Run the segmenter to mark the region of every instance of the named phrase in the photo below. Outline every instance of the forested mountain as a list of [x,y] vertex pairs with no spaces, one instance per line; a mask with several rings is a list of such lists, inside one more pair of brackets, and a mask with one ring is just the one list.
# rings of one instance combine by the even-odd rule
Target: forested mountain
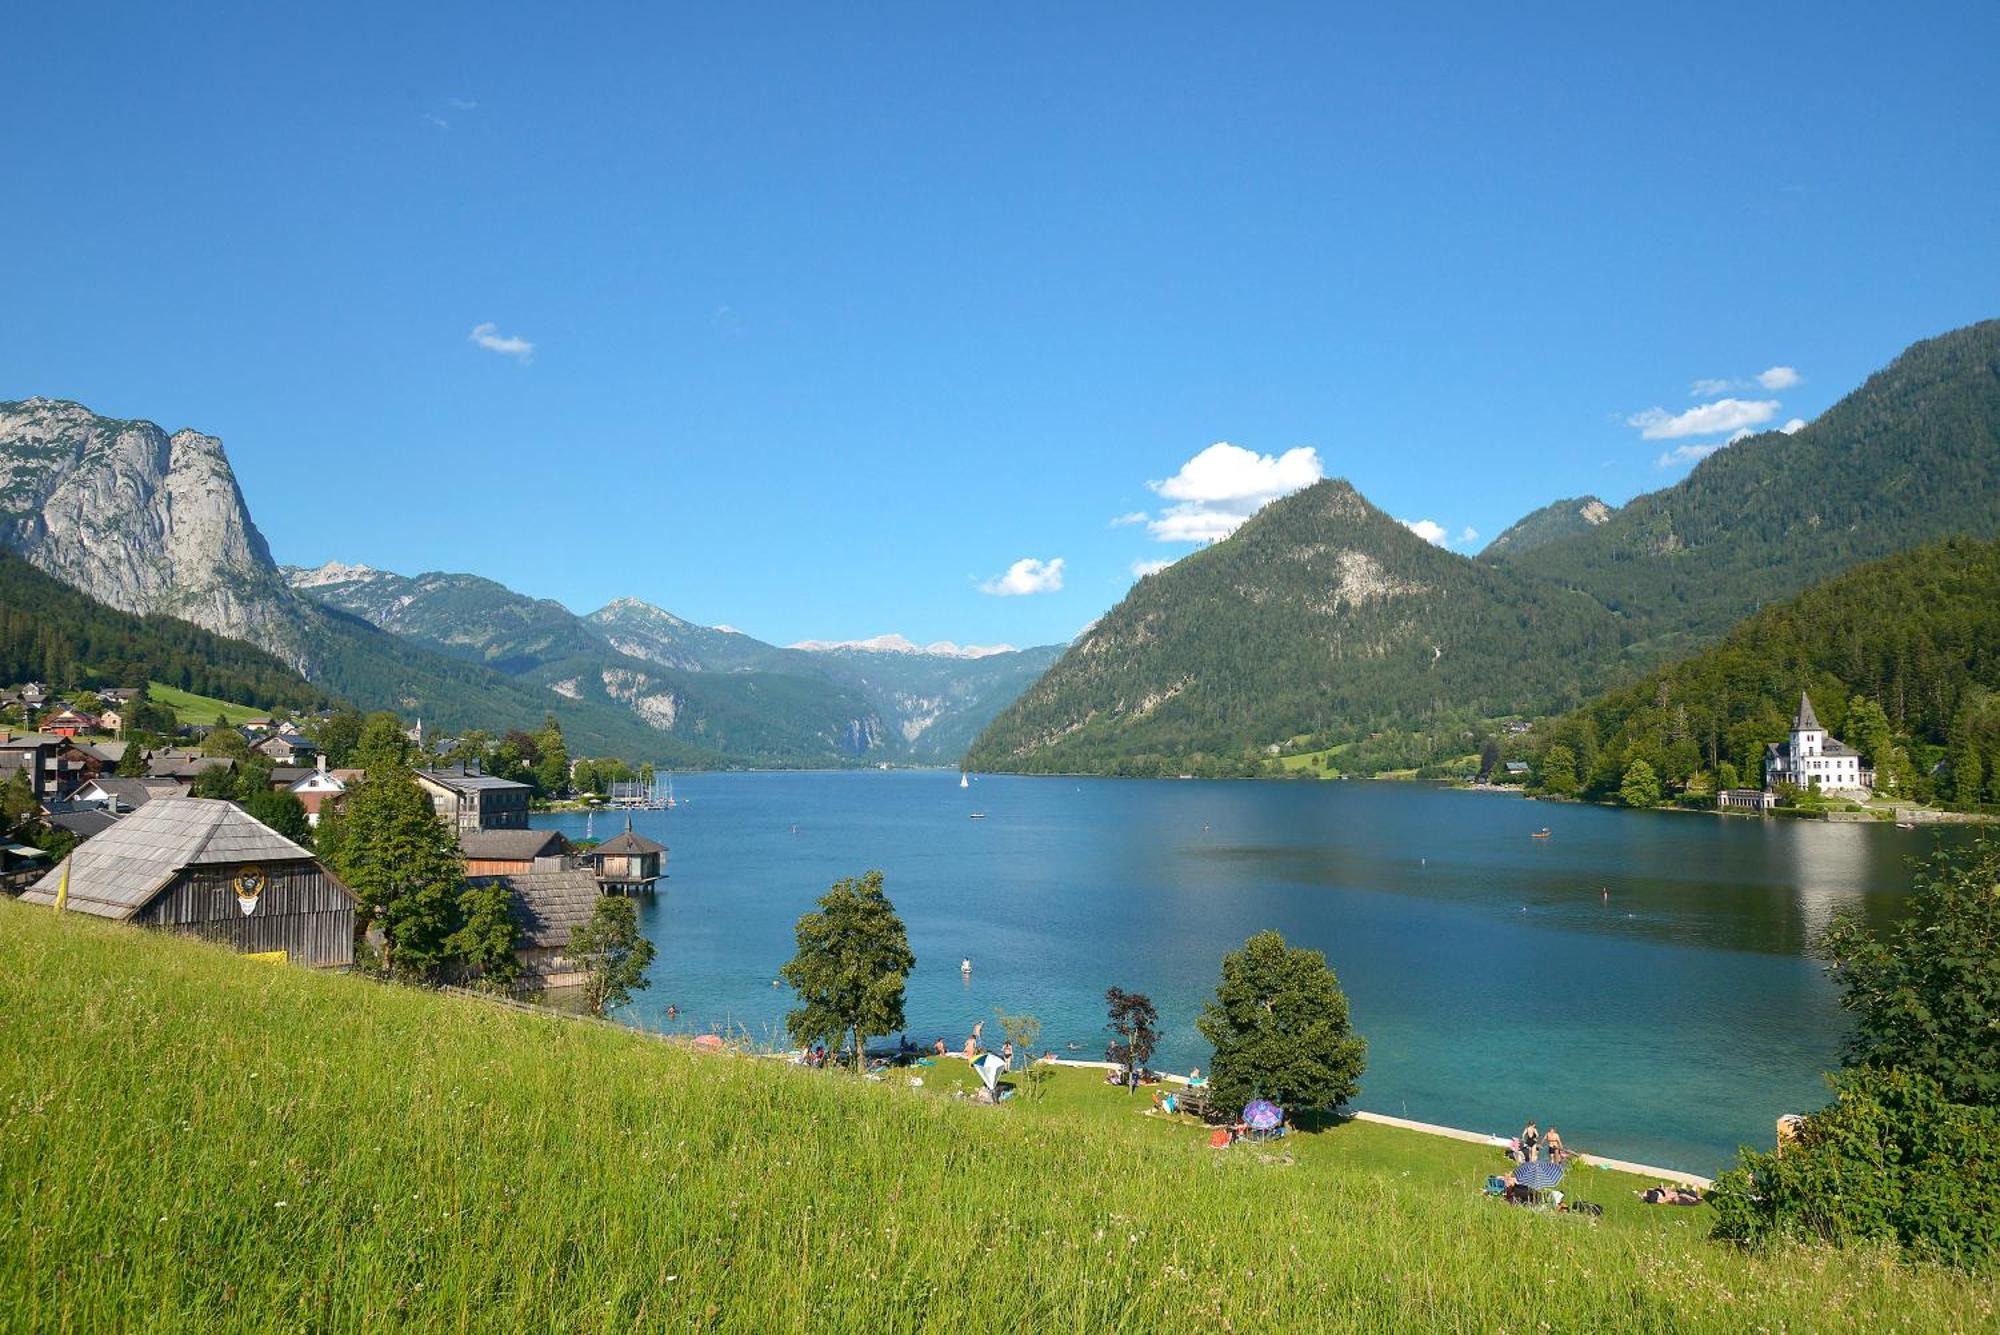
[[1533,511],[1508,527],[1479,553],[1480,560],[1491,560],[1502,555],[1518,555],[1563,538],[1586,532],[1609,521],[1614,511],[1596,496],[1583,496],[1556,501]]
[[755,671],[721,674],[645,661],[616,651],[596,629],[555,601],[533,599],[477,575],[431,572],[412,577],[362,566],[333,563],[314,569],[285,569],[293,589],[404,640],[502,673],[520,687],[626,718],[672,738],[677,744],[755,764],[835,764],[868,756],[882,747],[883,724],[862,694],[821,679]]
[[136,686],[152,681],[261,708],[311,709],[322,702],[325,695],[278,658],[246,642],[222,636],[164,614],[137,615],[112,608],[46,575],[12,552],[0,551],[0,682],[42,681],[54,689]]
[[1436,548],[1366,501],[1346,482],[1329,480],[1269,505],[1230,537],[1142,580],[977,740],[966,760],[972,768],[1041,771],[1176,772],[1251,768],[1264,748],[1304,733],[1335,728],[1352,733],[1449,709],[1491,714],[1559,708],[1580,700],[1593,671],[1619,653],[1616,619],[1589,598]]
[[1808,691],[1821,722],[1879,771],[1878,782],[1906,794],[1916,793],[1940,754],[1950,759],[1944,796],[1957,796],[1953,778],[1975,773],[1969,793],[2000,802],[2000,545],[1956,538],[1856,568],[1747,618],[1720,643],[1611,692],[1537,731],[1538,779],[1558,792],[1614,793],[1632,762],[1643,761],[1670,786],[1761,785],[1764,744],[1785,739],[1799,695]]
[[433,572],[412,576],[336,562],[312,569],[285,568],[294,590],[409,641],[495,670],[570,700],[630,711],[650,727],[721,755],[757,764],[834,764],[865,760],[953,761],[982,726],[1055,657],[1056,650],[1010,651],[974,657],[920,650],[879,652],[864,647],[781,648],[731,630],[699,626],[636,599],[622,599],[585,618],[551,600],[534,599],[476,575]]
[[1656,658],[1717,636],[1760,606],[1859,563],[1950,535],[2000,537],[2000,321],[1988,321],[1916,344],[1814,421],[1790,436],[1774,431],[1744,439],[1711,455],[1675,486],[1636,498],[1592,530],[1501,556],[1503,567],[1584,590],[1618,613],[1638,654]]

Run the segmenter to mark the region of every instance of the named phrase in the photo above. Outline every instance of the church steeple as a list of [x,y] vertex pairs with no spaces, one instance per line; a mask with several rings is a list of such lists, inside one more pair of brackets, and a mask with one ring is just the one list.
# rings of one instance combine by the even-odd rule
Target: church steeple
[[1812,705],[1806,692],[1802,690],[1798,708],[1792,727],[1794,733],[1806,730],[1824,731],[1817,718]]

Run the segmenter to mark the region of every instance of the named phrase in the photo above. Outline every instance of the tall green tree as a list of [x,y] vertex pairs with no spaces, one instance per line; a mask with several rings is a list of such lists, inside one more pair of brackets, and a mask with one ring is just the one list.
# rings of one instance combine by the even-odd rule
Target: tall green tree
[[512,892],[499,881],[484,881],[471,885],[459,895],[459,926],[446,943],[449,954],[456,962],[477,973],[481,981],[503,990],[512,986],[521,977],[522,967],[518,952],[521,936]]
[[881,871],[869,871],[863,877],[839,880],[795,926],[797,953],[779,972],[803,1004],[787,1013],[787,1031],[801,1045],[822,1041],[835,1046],[852,1033],[857,1074],[862,1068],[866,1038],[896,1033],[905,1027],[904,1004],[906,979],[915,962],[904,924],[886,895]]
[[1566,744],[1558,743],[1547,748],[1540,757],[1538,772],[1539,787],[1544,791],[1561,796],[1578,792],[1577,759],[1575,752]]
[[1952,1102],[2000,1108],[2000,844],[1986,838],[1970,848],[1940,851],[1918,869],[1908,917],[1885,937],[1876,937],[1857,919],[1843,916],[1824,937],[1823,949],[1842,988],[1842,1006],[1857,1016],[1844,1057],[1846,1064],[1917,1072],[1938,1082]]
[[1628,807],[1648,808],[1659,805],[1663,795],[1660,780],[1653,767],[1644,760],[1635,760],[1625,770],[1619,789],[1621,801]]
[[1857,694],[1850,701],[1844,723],[1844,740],[1861,754],[1864,766],[1879,770],[1885,766],[1894,735],[1890,722],[1881,705],[1872,698]]
[[365,722],[362,715],[354,709],[344,707],[335,711],[313,730],[312,738],[331,767],[343,768],[352,765]]
[[1283,1107],[1307,1111],[1327,1111],[1355,1097],[1366,1062],[1366,1042],[1353,1031],[1347,999],[1321,951],[1289,947],[1279,932],[1267,931],[1251,936],[1242,949],[1223,957],[1218,991],[1196,1023],[1216,1051],[1209,1080],[1217,1098],[1227,1106],[1241,1106],[1256,1098],[1267,1098]]
[[650,986],[644,972],[656,956],[654,945],[640,933],[633,900],[620,896],[599,897],[589,922],[573,930],[566,953],[585,966],[584,998],[592,1013],[602,1015],[630,1001],[632,991]]
[[380,758],[349,791],[336,812],[322,822],[320,844],[329,865],[358,898],[357,930],[378,924],[385,938],[385,964],[390,971],[430,977],[450,958],[449,939],[458,926],[458,900],[464,885],[464,863],[454,832],[445,824],[406,766],[394,759]]
[[1113,986],[1106,991],[1107,1027],[1114,1036],[1106,1050],[1106,1059],[1121,1067],[1127,1092],[1136,1087],[1138,1073],[1144,1069],[1156,1049],[1159,1037],[1157,1009],[1148,996]]
[[535,785],[544,797],[553,798],[561,796],[567,789],[569,782],[569,753],[561,728],[553,713],[545,714],[543,727],[536,738],[538,754],[534,767]]
[[352,764],[370,772],[390,768],[407,768],[411,749],[410,742],[401,720],[390,712],[375,712],[366,718],[357,737],[351,758]]

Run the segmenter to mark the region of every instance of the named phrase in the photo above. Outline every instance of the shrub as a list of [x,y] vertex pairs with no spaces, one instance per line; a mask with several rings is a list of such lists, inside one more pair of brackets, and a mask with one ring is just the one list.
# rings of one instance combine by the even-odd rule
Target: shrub
[[1744,1150],[1738,1167],[1720,1178],[1708,1197],[1717,1214],[1714,1237],[1752,1245],[1789,1240],[1847,1244],[1894,1244],[1910,1256],[1975,1271],[2000,1263],[2000,1112],[1949,1102],[1937,1081],[1912,1072],[1862,1069],[1833,1076],[1836,1102],[1804,1119],[1794,1141],[1769,1154]]

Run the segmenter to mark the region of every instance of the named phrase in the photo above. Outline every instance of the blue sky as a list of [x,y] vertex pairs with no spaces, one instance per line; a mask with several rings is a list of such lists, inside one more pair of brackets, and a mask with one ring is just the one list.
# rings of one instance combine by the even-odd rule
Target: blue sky
[[624,594],[780,641],[879,634],[1025,644],[1067,638],[1124,593],[1136,564],[1175,558],[1232,516],[1320,469],[1468,549],[1545,500],[1591,491],[1615,502],[1673,480],[1736,427],[1811,418],[1912,340],[2000,313],[2000,119],[1990,108],[2000,6],[1558,8],[1088,5],[331,7],[317,18],[262,8],[29,7],[0,51],[0,399],[45,394],[220,435],[279,560],[472,570],[584,611]]

